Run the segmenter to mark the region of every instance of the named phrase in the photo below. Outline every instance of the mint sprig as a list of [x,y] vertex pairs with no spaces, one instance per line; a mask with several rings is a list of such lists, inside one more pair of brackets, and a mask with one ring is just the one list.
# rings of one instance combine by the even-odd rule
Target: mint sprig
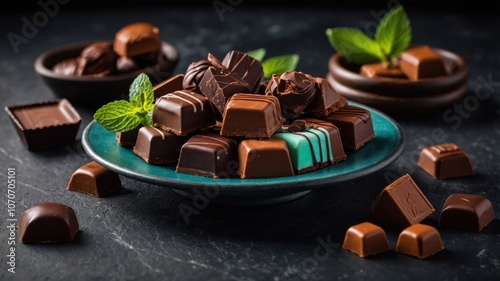
[[247,56],[248,55],[261,62],[263,67],[264,78],[268,79],[274,74],[280,75],[285,72],[289,72],[295,70],[298,64],[300,58],[298,54],[289,54],[271,57],[266,59],[264,59],[266,53],[266,49],[261,48],[253,50],[247,52]]
[[97,123],[107,130],[113,132],[125,132],[134,129],[140,125],[152,125],[152,113],[154,106],[154,95],[152,83],[149,78],[145,73],[141,73],[133,81],[129,89],[129,101],[125,100],[112,101],[104,105],[95,112],[93,116]]
[[326,35],[332,47],[350,62],[362,64],[377,62],[390,61],[408,48],[412,38],[410,22],[402,5],[398,5],[384,15],[377,27],[375,38],[370,37],[358,29],[346,27],[328,28],[326,31]]

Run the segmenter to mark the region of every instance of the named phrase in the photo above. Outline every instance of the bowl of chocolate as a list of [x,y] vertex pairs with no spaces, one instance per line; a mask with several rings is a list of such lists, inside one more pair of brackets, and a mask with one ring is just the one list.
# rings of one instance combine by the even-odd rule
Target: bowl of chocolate
[[129,88],[133,80],[141,73],[145,73],[154,81],[162,81],[170,76],[178,62],[178,53],[175,46],[167,42],[161,40],[158,28],[151,23],[143,22],[137,22],[125,26],[116,33],[114,40],[98,40],[72,43],[56,47],[44,52],[35,60],[34,67],[36,72],[50,88],[57,97],[67,99],[74,103],[98,105],[128,96]]

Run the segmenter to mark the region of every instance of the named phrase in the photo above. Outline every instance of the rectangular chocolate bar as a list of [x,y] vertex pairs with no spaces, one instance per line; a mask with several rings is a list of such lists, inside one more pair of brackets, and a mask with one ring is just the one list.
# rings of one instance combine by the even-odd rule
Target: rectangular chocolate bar
[[51,101],[22,105],[18,105],[5,107],[5,110],[9,116],[23,145],[30,150],[35,151],[61,147],[72,144],[75,140],[77,134],[82,121],[80,116],[68,100],[63,98]]
[[186,142],[189,137],[187,136],[181,136],[150,126],[143,126],[139,131],[135,144],[132,151],[146,162],[153,165],[164,165],[175,164],[177,163],[181,147]]

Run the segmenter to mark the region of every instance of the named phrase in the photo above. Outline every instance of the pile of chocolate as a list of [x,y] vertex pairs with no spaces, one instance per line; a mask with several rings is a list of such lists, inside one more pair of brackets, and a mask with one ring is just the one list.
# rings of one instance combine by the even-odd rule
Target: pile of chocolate
[[217,178],[239,177],[243,179],[293,176],[333,165],[347,158],[345,150],[356,150],[375,137],[370,111],[350,104],[324,79],[297,71],[292,71],[274,75],[268,80],[263,80],[263,68],[260,62],[243,52],[232,50],[221,61],[211,54],[205,59],[191,63],[183,74],[179,74],[154,86],[155,103],[152,115],[153,126],[143,126],[131,131],[117,134],[118,144],[133,147],[134,153],[148,163],[156,165],[176,165],[176,172]]
[[167,60],[162,51],[162,44],[159,33],[159,29],[155,26],[149,23],[143,22],[138,22],[125,26],[116,33],[113,44],[109,42],[103,41],[93,43],[85,47],[76,58],[70,58],[62,61],[54,65],[52,69],[55,73],[67,75],[86,76],[95,76],[100,77],[116,75],[127,73],[146,68]]

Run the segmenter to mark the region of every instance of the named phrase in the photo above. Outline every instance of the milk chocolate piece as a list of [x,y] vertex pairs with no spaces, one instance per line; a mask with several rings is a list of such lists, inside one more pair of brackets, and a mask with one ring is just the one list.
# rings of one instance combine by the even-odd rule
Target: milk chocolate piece
[[152,115],[153,125],[166,131],[179,135],[185,136],[193,132],[208,128],[215,125],[216,123],[212,106],[207,98],[195,92],[187,90],[173,92],[162,96],[156,100]]
[[71,58],[62,61],[54,65],[52,69],[56,74],[71,75],[76,75],[78,66],[78,63],[76,58]]
[[474,171],[469,157],[466,152],[461,149],[460,147],[453,143],[446,143],[442,144],[439,144],[426,147],[421,151],[418,162],[418,166],[420,167],[434,178],[437,179],[444,179],[461,177],[474,175]]
[[384,78],[403,79],[407,79],[407,76],[403,72],[399,66],[394,66],[387,62],[376,63],[366,64],[362,65],[360,69],[360,74],[369,78]]
[[195,135],[188,139],[181,149],[177,166],[176,167],[176,172],[215,178],[228,178],[237,173],[237,142],[232,139],[212,133],[203,133]]
[[316,89],[315,82],[311,76],[297,71],[290,72],[285,72],[281,75],[273,74],[266,88],[266,95],[276,96],[280,102],[283,116],[288,119],[294,119],[300,116],[306,107],[313,101]]
[[77,75],[108,76],[116,73],[117,61],[118,57],[114,51],[112,45],[107,42],[96,42],[84,48],[77,59],[78,65],[76,72]]
[[344,239],[343,244],[343,248],[352,252],[364,258],[365,257],[378,254],[390,250],[388,239],[385,231],[380,227],[370,222],[364,222],[352,226],[347,230]]
[[187,69],[184,74],[183,83],[183,89],[194,91],[201,94],[200,90],[199,85],[203,77],[208,69],[214,65],[208,60],[198,60],[200,61],[193,62],[188,65]]
[[488,199],[480,195],[464,194],[457,193],[451,195],[447,198],[441,211],[438,225],[441,227],[445,227],[458,229],[473,232],[479,232],[491,222],[495,219],[495,216],[492,204]]
[[124,132],[117,132],[116,134],[117,144],[124,147],[132,147],[135,145],[139,130],[142,126],[139,126],[134,129]]
[[435,227],[429,225],[417,223],[406,228],[399,234],[396,246],[396,252],[408,255],[413,256],[419,259],[425,259],[439,252],[444,249],[443,243],[440,235],[438,231]]
[[228,99],[237,93],[249,93],[250,90],[247,82],[243,80],[238,74],[232,72],[227,69],[222,68],[210,67],[205,73],[199,85],[199,88],[202,94],[208,98],[217,109],[221,115],[224,115],[224,110]]
[[153,87],[154,97],[155,95],[155,100],[162,96],[176,91],[183,90],[183,84],[184,74],[178,74],[165,80],[157,84]]
[[399,65],[404,74],[411,80],[415,81],[421,79],[447,75],[447,71],[443,60],[439,54],[427,45],[412,47],[400,54],[399,59]]
[[227,103],[226,110],[224,114],[220,134],[224,136],[235,137],[260,138],[270,138],[283,124],[283,120],[278,99],[273,96],[267,96],[263,95],[238,93],[232,96]]
[[70,242],[74,240],[79,230],[79,224],[74,210],[70,207],[60,203],[50,202],[46,202],[31,206],[31,207],[23,212],[20,217],[17,226],[20,237],[20,241],[23,243],[49,243]]
[[348,104],[347,99],[338,93],[326,79],[318,77],[314,77],[315,85],[315,92],[314,97],[310,104],[304,109],[304,114],[312,114],[313,116],[320,117],[326,116],[342,108]]
[[161,129],[148,126],[144,126],[139,130],[136,142],[132,151],[146,162],[153,165],[164,165],[175,164],[177,163],[181,147],[187,140],[188,136],[179,136]]
[[132,58],[125,57],[123,56],[119,56],[116,62],[116,70],[118,74],[128,73],[142,68],[143,67]]
[[360,107],[349,105],[347,105],[323,118],[324,120],[334,124],[340,131],[344,148],[353,150],[357,150],[375,137],[375,134],[371,115],[369,111]]
[[161,49],[161,41],[158,27],[150,23],[144,22],[137,22],[125,26],[118,31],[115,35],[114,44],[113,43],[114,50],[118,55],[131,58],[137,56],[149,53],[159,53]]
[[242,179],[255,178],[265,178],[289,176],[294,176],[294,171],[291,162],[290,157],[286,143],[284,140],[275,138],[274,138],[260,140],[254,139],[246,139],[241,141],[238,147],[239,165],[239,174]]
[[222,64],[232,72],[238,74],[242,79],[248,83],[249,88],[252,93],[257,90],[262,80],[263,76],[263,67],[260,61],[257,60],[240,51],[233,50],[228,52],[222,62]]
[[340,130],[333,124],[329,122],[319,119],[307,117],[295,120],[302,120],[306,122],[306,126],[316,128],[322,128],[328,132],[329,139],[331,144],[332,158],[331,165],[344,160],[348,157],[347,156],[343,147],[343,145]]
[[67,99],[62,98],[57,100],[23,105],[8,106],[4,108],[11,120],[22,143],[28,150],[35,151],[62,147],[73,143],[75,139],[82,121],[80,116]]
[[434,208],[420,189],[410,176],[409,174],[405,174],[384,188],[372,202],[372,218],[379,225],[391,227],[397,229],[402,229],[420,222],[434,212]]
[[92,161],[78,168],[72,175],[68,184],[67,189],[69,190],[78,192],[97,197],[102,197],[115,192],[123,188],[121,179],[118,174],[110,170],[96,162]]

